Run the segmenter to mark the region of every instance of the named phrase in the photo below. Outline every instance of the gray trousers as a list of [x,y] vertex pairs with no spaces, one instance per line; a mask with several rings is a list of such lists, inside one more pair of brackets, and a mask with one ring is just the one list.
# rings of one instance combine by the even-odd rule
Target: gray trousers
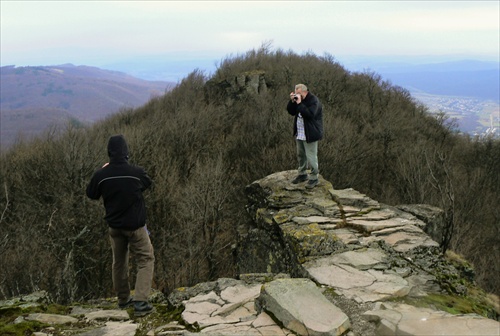
[[307,175],[307,169],[309,164],[311,171],[309,179],[314,180],[318,179],[319,170],[318,165],[318,158],[317,154],[318,150],[318,141],[313,142],[309,143],[303,140],[296,140],[297,150],[297,156],[299,165],[298,170],[298,175]]
[[137,266],[137,273],[134,298],[135,301],[148,301],[148,297],[151,289],[154,269],[154,260],[155,260],[153,248],[146,227],[142,227],[134,231],[131,231],[109,228],[109,232],[113,256],[112,276],[114,288],[117,294],[119,304],[127,301],[130,296],[129,271],[129,251],[135,259]]

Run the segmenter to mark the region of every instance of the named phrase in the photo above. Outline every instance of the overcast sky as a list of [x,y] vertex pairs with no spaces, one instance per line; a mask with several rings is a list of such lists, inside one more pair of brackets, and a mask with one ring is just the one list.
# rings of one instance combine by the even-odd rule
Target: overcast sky
[[281,1],[47,1],[20,1],[1,0],[1,65],[52,65],[65,63],[99,66],[132,58],[145,59],[161,55],[191,58],[205,57],[219,59],[260,47],[265,42],[271,42],[273,49],[293,50],[297,53],[312,52],[318,55],[327,53],[339,58],[350,56],[439,56],[458,55],[468,58],[499,60],[500,1]]

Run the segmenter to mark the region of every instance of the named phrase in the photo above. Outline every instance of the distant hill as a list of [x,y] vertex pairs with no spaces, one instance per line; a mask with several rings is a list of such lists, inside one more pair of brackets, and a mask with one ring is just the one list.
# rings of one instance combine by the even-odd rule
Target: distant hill
[[[342,62],[348,70],[359,72],[368,69],[382,75],[383,79],[391,81],[395,85],[405,87],[413,92],[417,91],[435,95],[474,97],[479,99],[492,100],[499,103],[500,97],[500,65],[498,61],[444,57],[437,58],[420,56],[406,57],[364,56],[366,57],[348,57]],[[162,55],[161,57],[138,59],[107,64],[105,68],[126,72],[136,77],[148,80],[156,80],[160,78],[170,78],[175,81],[181,79],[193,69],[197,68],[212,74],[217,68],[212,58],[206,57],[193,58],[189,57],[174,57],[167,55]]]
[[[463,132],[473,135],[482,135],[491,134],[492,128],[496,127],[497,136],[500,119],[500,63],[489,57],[481,57],[474,59],[465,59],[459,56],[372,56],[346,56],[343,62],[348,70],[356,72],[374,71],[392,84],[403,87],[409,91],[417,99],[428,107],[431,112],[445,112],[449,117],[457,120],[458,128]],[[125,72],[139,78],[147,80],[166,79],[178,81],[193,69],[197,68],[206,73],[213,73],[217,68],[214,58],[201,55],[197,58],[166,55],[159,57],[153,57],[129,60],[107,64],[103,67]]]
[[422,91],[430,94],[439,95],[469,97],[500,102],[500,63],[470,60],[463,60],[458,61],[422,64],[388,63],[375,65],[373,69],[394,84],[410,89]]
[[497,70],[481,70],[477,71],[429,71],[386,74],[385,77],[390,78],[393,83],[405,87],[418,89],[436,95],[471,97],[499,102],[500,98],[499,74]]
[[365,72],[375,72],[381,75],[384,81],[388,81],[393,85],[404,87],[418,100],[427,106],[431,112],[444,112],[451,118],[456,119],[460,131],[474,135],[485,135],[498,134],[498,127],[500,120],[500,63],[496,61],[462,60],[444,61],[410,58],[405,60],[375,59],[361,59],[349,62],[349,68],[354,71]]
[[92,123],[122,109],[141,106],[153,97],[161,95],[172,88],[175,83],[163,81],[148,81],[136,78],[121,72],[105,70],[94,67],[65,64],[53,66],[33,66],[23,67],[7,66],[1,67],[1,84],[0,107],[1,115],[0,142],[2,148],[8,148],[19,135],[26,137],[37,135],[52,125],[61,125],[70,121],[74,123]]

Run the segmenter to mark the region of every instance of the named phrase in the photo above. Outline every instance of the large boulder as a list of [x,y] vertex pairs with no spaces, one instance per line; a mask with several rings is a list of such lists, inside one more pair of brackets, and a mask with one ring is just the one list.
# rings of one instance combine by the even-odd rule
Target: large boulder
[[315,283],[308,279],[279,279],[263,285],[258,303],[261,309],[273,316],[285,327],[293,331],[299,335],[320,336],[341,335],[350,328],[349,318],[338,308],[325,298],[317,287]]
[[397,205],[396,208],[411,214],[417,218],[421,220],[426,224],[424,230],[429,236],[437,242],[442,243],[444,224],[444,216],[445,214],[443,210],[437,207],[426,204],[404,204],[402,205]]

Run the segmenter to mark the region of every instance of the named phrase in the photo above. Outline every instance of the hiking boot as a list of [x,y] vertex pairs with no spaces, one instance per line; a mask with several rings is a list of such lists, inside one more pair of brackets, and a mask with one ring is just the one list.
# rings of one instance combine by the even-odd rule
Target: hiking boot
[[134,313],[135,317],[141,317],[153,312],[154,308],[149,302],[145,301],[136,301],[134,304]]
[[125,302],[118,302],[118,305],[120,309],[126,309],[130,307],[134,304],[133,298],[129,297],[127,301]]
[[319,183],[318,179],[313,179],[315,180],[309,180],[305,187],[309,189],[311,189],[315,187]]
[[292,179],[292,184],[297,184],[303,182],[307,180],[307,175],[299,175],[295,177],[293,181]]

